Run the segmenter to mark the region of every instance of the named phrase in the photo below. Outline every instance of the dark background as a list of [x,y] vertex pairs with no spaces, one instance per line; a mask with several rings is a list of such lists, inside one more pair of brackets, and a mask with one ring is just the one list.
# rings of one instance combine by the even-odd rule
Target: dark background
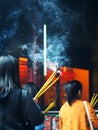
[[[59,58],[60,62],[64,62],[60,65],[65,65],[73,67],[88,69],[90,70],[90,95],[91,97],[93,93],[98,93],[98,57],[97,59],[98,53],[98,0],[49,0],[51,1],[45,0],[10,0],[0,0],[0,55],[5,54],[11,54],[17,57],[21,56],[30,58],[29,53],[31,46],[33,51],[34,50],[33,45],[34,47],[34,38],[38,36],[36,44],[38,45],[41,50],[43,50],[43,43],[42,45],[43,39],[43,24],[46,23],[48,27],[48,46],[52,46],[56,47],[61,45],[61,47],[56,50],[55,55],[54,54],[54,48],[51,49],[52,51],[49,50],[49,56],[47,57],[53,60],[54,61],[58,60],[52,57],[60,57],[63,55],[62,59]],[[60,48],[64,48],[60,53]],[[23,49],[24,44],[27,48]],[[33,59],[30,59],[31,62],[34,62]],[[33,54],[34,56],[34,52],[32,52]],[[67,50],[66,48],[67,45]]]

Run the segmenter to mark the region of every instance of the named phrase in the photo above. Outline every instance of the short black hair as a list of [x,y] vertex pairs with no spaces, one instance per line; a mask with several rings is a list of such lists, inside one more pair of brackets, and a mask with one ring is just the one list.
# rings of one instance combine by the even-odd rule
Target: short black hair
[[73,80],[71,81],[66,83],[64,86],[66,94],[66,98],[70,106],[72,101],[73,100],[78,98],[77,95],[79,90],[83,91],[82,90],[82,84],[77,80]]

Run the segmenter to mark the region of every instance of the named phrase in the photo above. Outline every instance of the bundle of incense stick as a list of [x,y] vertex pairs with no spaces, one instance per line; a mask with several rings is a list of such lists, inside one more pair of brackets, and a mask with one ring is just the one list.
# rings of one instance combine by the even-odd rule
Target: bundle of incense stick
[[91,99],[90,103],[93,107],[97,104],[98,100],[98,92],[97,94],[93,94],[92,98]]
[[50,103],[50,105],[42,112],[45,114],[52,108],[55,106],[56,102],[54,101]]
[[[57,82],[57,80],[61,77],[59,76],[55,78],[57,72],[56,71],[54,72],[53,73],[45,83],[41,88],[37,94],[36,94],[34,98],[36,99],[37,97],[37,99],[49,89],[53,84]],[[54,79],[54,80],[53,81],[53,79]]]

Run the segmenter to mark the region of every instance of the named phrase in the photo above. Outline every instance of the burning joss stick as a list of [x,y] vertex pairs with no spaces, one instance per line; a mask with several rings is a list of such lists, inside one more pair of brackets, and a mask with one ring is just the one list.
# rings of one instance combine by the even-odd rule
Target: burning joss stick
[[56,102],[54,101],[51,103],[50,104],[43,112],[45,114],[52,108],[55,106]]
[[54,72],[53,73],[45,83],[42,87],[41,89],[44,89],[45,87],[46,86],[52,81],[56,74],[56,71]]
[[[35,96],[34,98],[38,98],[52,86],[59,78],[57,78],[52,82],[53,79],[55,76],[56,75],[56,72],[53,72],[53,73],[41,88],[39,91]],[[52,83],[51,82],[52,82]],[[50,83],[51,83],[51,84]],[[50,85],[49,85],[50,84]]]
[[95,94],[96,93],[94,93],[91,99],[90,104],[92,104]]
[[56,81],[61,77],[59,77],[55,79],[52,83],[47,86],[44,86],[44,90],[43,88],[39,90],[39,91],[35,97],[33,98],[38,98],[44,93],[55,83],[56,83]]
[[98,100],[98,97],[94,103],[93,102],[93,107],[97,104]]
[[97,95],[98,97],[98,93],[96,94],[95,94],[92,96],[90,104],[93,106],[96,106],[94,105],[98,102],[97,99],[98,101]]
[[56,78],[49,86],[48,86],[39,94],[37,98],[38,98],[44,93],[55,83],[56,83],[56,81],[61,77]]

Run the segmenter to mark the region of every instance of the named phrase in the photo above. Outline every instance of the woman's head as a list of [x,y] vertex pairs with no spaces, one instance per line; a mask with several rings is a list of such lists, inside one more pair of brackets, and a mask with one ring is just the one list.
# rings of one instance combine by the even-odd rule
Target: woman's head
[[82,85],[79,81],[75,80],[71,81],[65,84],[64,86],[66,94],[66,98],[69,104],[70,106],[72,102],[72,101],[76,99],[80,99],[82,90]]
[[1,56],[0,59],[0,88],[4,89],[5,90],[10,91],[10,89],[12,89],[14,85],[17,86],[18,85],[19,86],[20,85],[19,80],[19,68],[17,59],[10,55],[5,55],[7,56]]

